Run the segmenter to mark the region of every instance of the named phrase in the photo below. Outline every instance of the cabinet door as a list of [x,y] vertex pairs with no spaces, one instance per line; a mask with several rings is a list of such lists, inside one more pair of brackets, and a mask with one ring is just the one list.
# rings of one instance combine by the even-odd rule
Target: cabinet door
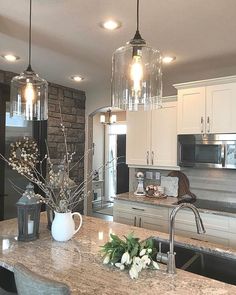
[[155,230],[163,232],[168,233],[168,219],[164,220],[165,219],[160,219],[156,216],[149,215],[149,216],[144,215],[140,217],[139,224],[141,224],[141,226],[140,227],[152,230]]
[[198,88],[180,89],[178,92],[178,134],[197,134],[204,133],[205,131],[205,87],[196,87]]
[[115,223],[116,222],[133,226],[139,226],[140,221],[140,217],[139,216],[128,211],[116,210],[114,211],[114,215],[113,219]]
[[153,111],[152,112],[151,137],[151,163],[156,166],[177,166],[177,102],[169,102],[164,104],[163,103],[163,108]]
[[138,111],[136,112],[127,112],[127,126],[126,149],[126,163],[132,165],[149,165],[150,161],[150,121],[151,113],[147,111]]
[[230,83],[226,84],[216,85],[206,87],[206,133],[236,133],[236,118],[235,114],[236,106],[236,83]]

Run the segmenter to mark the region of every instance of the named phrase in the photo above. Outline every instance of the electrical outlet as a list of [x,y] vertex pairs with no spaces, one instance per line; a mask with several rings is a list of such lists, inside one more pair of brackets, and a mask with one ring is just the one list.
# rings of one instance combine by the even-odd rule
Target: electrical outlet
[[161,173],[159,172],[155,172],[155,178],[156,180],[160,180],[161,176]]
[[153,172],[149,171],[146,171],[146,179],[148,179],[152,180],[153,178]]

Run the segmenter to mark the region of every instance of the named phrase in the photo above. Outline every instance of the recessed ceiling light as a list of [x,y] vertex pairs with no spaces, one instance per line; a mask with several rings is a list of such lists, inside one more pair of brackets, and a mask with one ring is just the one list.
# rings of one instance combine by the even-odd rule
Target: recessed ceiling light
[[80,82],[80,81],[84,80],[84,78],[78,75],[73,75],[75,76],[71,76],[71,79],[76,82]]
[[174,61],[176,58],[175,56],[164,56],[162,59],[163,63],[168,64]]
[[15,61],[20,59],[20,57],[10,54],[5,54],[7,55],[2,55],[3,58],[7,61],[11,62],[15,62]]
[[121,27],[121,22],[114,20],[110,20],[112,19],[105,21],[101,23],[100,24],[101,27],[108,30],[112,31]]

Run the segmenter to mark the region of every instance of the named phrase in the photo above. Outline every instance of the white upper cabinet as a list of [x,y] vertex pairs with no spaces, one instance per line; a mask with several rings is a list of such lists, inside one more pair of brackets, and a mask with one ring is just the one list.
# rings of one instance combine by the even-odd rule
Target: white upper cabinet
[[168,102],[163,104],[163,108],[152,111],[151,139],[151,158],[153,165],[158,166],[176,166],[177,160],[177,102]]
[[236,83],[229,83],[225,84],[210,86],[206,87],[206,133],[236,133],[236,118],[235,114],[236,108]]
[[128,165],[155,167],[171,167],[171,169],[176,169],[177,161],[177,102],[163,102],[163,108],[151,111],[127,112],[127,128],[126,151],[126,161]]
[[234,114],[236,107],[236,76],[229,77],[207,80],[174,85],[178,90],[178,119],[177,117],[178,134],[190,134],[223,133],[236,133],[236,117]]
[[144,111],[130,112],[128,111],[126,116],[127,124],[126,150],[126,160],[127,164],[134,165],[148,165],[150,157],[149,153],[150,147],[150,121],[151,119],[150,112]]
[[198,134],[204,132],[205,110],[205,87],[196,87],[198,88],[182,89],[178,91],[178,134]]

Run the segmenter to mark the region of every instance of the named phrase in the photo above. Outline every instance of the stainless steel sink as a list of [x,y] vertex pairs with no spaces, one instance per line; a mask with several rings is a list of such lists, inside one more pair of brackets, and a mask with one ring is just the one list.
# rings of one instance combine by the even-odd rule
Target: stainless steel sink
[[[180,269],[204,276],[210,278],[224,282],[229,284],[236,285],[236,256],[231,254],[203,249],[191,246],[192,245],[183,244],[175,242],[174,250],[176,253],[176,267]],[[166,254],[169,250],[169,242],[170,241],[158,238],[153,238],[154,242],[156,248],[159,249],[159,244],[161,241],[161,252]]]

